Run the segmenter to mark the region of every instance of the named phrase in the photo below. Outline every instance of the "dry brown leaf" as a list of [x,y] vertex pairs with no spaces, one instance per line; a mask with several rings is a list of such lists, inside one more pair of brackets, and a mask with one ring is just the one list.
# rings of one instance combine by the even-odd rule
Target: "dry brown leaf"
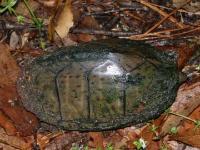
[[[182,115],[187,116],[198,106],[200,105],[200,82],[196,82],[198,83],[191,83],[193,84],[186,83],[182,85],[178,91],[176,100],[173,105],[172,105],[170,109],[171,111]],[[178,125],[183,118],[172,115],[170,115],[165,122],[160,133],[164,135],[168,133],[172,127],[174,127]]]
[[1,88],[3,85],[7,85],[14,84],[16,81],[20,70],[15,61],[10,54],[9,47],[7,45],[1,44],[0,45],[0,82]]
[[[0,125],[5,128],[6,131],[8,131],[8,134],[17,134],[13,132],[15,132],[15,128],[21,133],[19,134],[26,136],[32,134],[35,130],[38,124],[37,119],[32,113],[26,111],[21,105],[19,101],[19,98],[16,87],[16,83],[19,73],[19,68],[16,63],[16,62],[13,58],[10,53],[9,48],[7,45],[0,44],[0,110],[4,113],[1,113],[0,117]],[[13,123],[14,122],[13,126],[11,123]]]
[[10,49],[14,50],[20,48],[20,40],[21,40],[19,35],[14,31],[13,31],[10,36],[10,40],[9,45],[10,45]]
[[[162,145],[162,140],[156,141],[153,139],[156,138],[159,134],[160,128],[162,125],[163,121],[165,117],[164,115],[161,115],[159,118],[153,121],[152,122],[152,123],[146,126],[142,131],[140,135],[147,143],[147,148],[148,150],[152,150],[159,149]],[[152,131],[153,126],[154,127],[156,128],[155,131]]]
[[37,0],[38,2],[46,7],[55,7],[59,0]]
[[180,68],[180,70],[184,67],[193,54],[195,47],[192,47],[192,48],[185,44],[182,45],[178,47],[177,46],[178,54],[179,54],[178,57],[178,68]]
[[[41,149],[50,150],[61,150],[65,149],[66,150],[70,150],[72,146],[75,146],[72,144],[76,144],[77,146],[86,145],[85,143],[88,141],[88,134],[86,133],[82,133],[73,131],[71,132],[66,132],[68,133],[60,132],[51,133],[48,135],[40,135],[38,142],[40,146]],[[46,144],[44,143],[46,140]]]
[[63,8],[61,13],[59,15],[56,22],[55,30],[60,37],[63,38],[68,35],[69,30],[73,25],[73,15],[71,9],[71,0],[66,0],[66,1]]
[[[124,134],[120,134],[124,136],[123,137],[122,141],[117,144],[115,144],[115,148],[116,146],[117,148],[118,144],[122,144],[121,145],[120,149],[122,146],[128,147],[126,148],[130,149],[135,149],[135,145],[133,143],[134,141],[140,138],[139,134],[141,131],[140,129],[136,129],[132,127],[128,127],[130,128],[121,129],[121,132]],[[126,145],[122,145],[125,141],[126,143]]]
[[[193,122],[186,120],[184,120],[184,121],[179,128],[178,133],[176,135],[172,136],[171,135],[171,139],[175,140],[180,141],[183,143],[185,143],[189,145],[191,145],[195,147],[199,147],[200,149],[200,141],[199,143],[200,137],[200,128],[195,127],[195,124]],[[195,109],[189,117],[195,120],[200,120],[200,107],[196,108],[198,109]]]
[[116,146],[114,145],[113,144],[119,143],[118,144],[121,142],[122,138],[122,136],[117,132],[113,132],[109,134],[105,137],[104,135],[104,139],[103,144],[105,148],[106,146],[107,145],[112,144],[112,145],[114,147]]
[[88,146],[94,148],[98,149],[99,148],[103,150],[104,148],[103,140],[103,136],[101,132],[91,132],[90,131],[89,136],[91,140],[90,142],[89,140]]
[[112,131],[104,132],[104,137],[103,142],[104,148],[108,147],[108,145],[112,146],[112,148],[118,150],[127,148],[129,149],[133,147],[134,145],[133,146],[133,141],[137,139],[139,137],[137,133],[136,132],[136,128],[134,127],[126,127],[128,128],[121,129],[114,131]]
[[[185,134],[189,134],[193,135],[194,134],[199,134],[200,136],[200,128],[195,128],[195,126],[194,122],[188,120],[184,120],[180,127],[179,126],[179,130],[178,135],[184,136]],[[190,118],[194,120],[200,120],[200,105],[199,107],[195,109],[189,117]]]
[[[19,1],[18,5],[17,5],[15,10],[17,14],[23,14],[23,16],[27,16],[24,18],[31,18],[31,16],[26,6],[23,1]],[[38,3],[34,0],[30,0],[28,1],[29,5],[30,7],[31,5],[31,10],[34,12],[37,8],[41,7],[39,3]]]
[[[18,134],[16,133],[12,133],[15,131],[15,127],[21,136],[26,136],[30,135],[34,133],[38,125],[38,122],[36,117],[31,113],[25,110],[20,104],[18,96],[16,89],[16,86],[10,86],[12,85],[8,86],[4,86],[3,88],[0,88],[0,110],[3,112],[1,117],[0,120],[0,125],[5,128],[6,131],[8,131],[8,134]],[[4,113],[7,116],[3,116]],[[11,121],[13,123],[13,127],[11,123]]]
[[17,131],[15,127],[9,118],[1,111],[0,112],[0,126],[2,126],[5,130],[8,135],[12,135],[16,134]]
[[[99,23],[95,18],[94,16],[84,16],[83,18],[82,14],[83,16],[83,11],[82,9],[78,9],[78,11],[76,7],[73,7],[72,11],[74,16],[74,23],[77,24],[78,24],[79,29],[85,29],[96,30],[100,30],[101,28]],[[70,38],[75,41],[80,42],[88,42],[92,40],[94,40],[102,36],[87,34],[70,34]],[[78,4],[81,5],[81,3]],[[80,19],[81,17],[81,21]]]
[[34,48],[29,49],[31,48],[26,46],[20,49],[20,53],[21,53],[27,54],[33,57],[37,57],[43,55],[44,53],[45,52],[41,49],[32,49]]
[[8,150],[14,150],[18,149],[27,150],[31,150],[32,148],[32,146],[33,138],[31,137],[22,138],[17,136],[8,136],[7,133],[4,132],[2,128],[0,128],[0,143],[1,143],[0,145],[3,149]]
[[77,35],[76,35],[72,36],[74,35],[71,36],[74,41],[83,42],[88,42],[96,39],[97,38],[93,35],[85,34],[79,34]]
[[183,137],[179,136],[175,138],[172,139],[179,141],[183,143],[185,143],[189,145],[193,145],[192,146],[200,148],[200,144],[199,139],[200,141],[200,135],[184,135],[186,136],[181,136]]
[[199,150],[199,149],[192,147],[189,146],[184,144],[177,141],[167,141],[167,145],[168,145],[170,149],[168,150]]
[[200,2],[197,0],[192,1],[192,0],[191,1],[187,0],[173,0],[173,4],[175,7],[179,7],[186,3],[187,1],[188,3],[182,7],[184,8],[184,9],[189,12],[195,13],[199,13],[200,11]]

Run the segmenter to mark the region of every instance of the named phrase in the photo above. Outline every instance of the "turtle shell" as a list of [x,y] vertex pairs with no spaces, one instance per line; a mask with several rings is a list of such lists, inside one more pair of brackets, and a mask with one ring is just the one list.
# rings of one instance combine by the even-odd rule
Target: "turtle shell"
[[179,74],[176,65],[176,54],[172,52],[162,52],[157,50],[153,47],[142,42],[118,39],[107,39],[81,44],[77,46],[66,47],[59,49],[55,52],[38,58],[25,67],[25,70],[19,80],[18,85],[18,91],[21,93],[23,105],[30,111],[36,114],[41,121],[60,128],[67,130],[94,131],[114,129],[128,126],[144,122],[157,117],[166,109],[171,105],[175,98],[179,83]]

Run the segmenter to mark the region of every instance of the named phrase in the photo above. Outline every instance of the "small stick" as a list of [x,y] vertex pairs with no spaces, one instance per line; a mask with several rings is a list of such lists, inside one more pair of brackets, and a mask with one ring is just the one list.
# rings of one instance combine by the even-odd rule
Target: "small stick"
[[182,7],[191,1],[192,0],[187,0],[184,4],[179,7],[178,7],[172,11],[172,12],[167,15],[169,16],[167,16],[162,19],[147,31],[143,34],[148,34],[149,33],[155,29],[167,19],[172,15],[175,13]]
[[[169,30],[169,29],[167,30],[156,32],[146,34],[134,35],[133,35],[127,39],[135,40],[139,40],[143,39],[148,38],[148,37],[152,39],[161,38],[172,38],[183,35],[190,33],[192,33],[192,32],[200,30],[200,26],[196,27],[198,28],[193,28],[191,29],[187,27],[183,29],[173,29]],[[181,31],[186,29],[188,28],[189,29],[180,33],[175,33],[173,34],[171,33]],[[199,34],[196,32],[195,32],[195,34]]]
[[186,116],[173,112],[170,112],[168,113],[176,116],[181,117],[190,121],[191,121],[195,123],[197,121]]
[[113,36],[117,37],[118,36],[124,36],[122,37],[127,36],[135,35],[138,33],[134,32],[123,32],[109,31],[101,30],[87,29],[74,29],[69,32],[76,34],[74,33],[82,33],[87,34],[98,35],[96,34],[100,35]]
[[150,3],[146,1],[142,0],[137,0],[138,2],[148,7],[157,12],[166,18],[166,17],[170,19],[169,20],[177,25],[178,27],[183,28],[184,26],[185,25],[179,22],[172,16],[168,16],[168,14],[162,10]]

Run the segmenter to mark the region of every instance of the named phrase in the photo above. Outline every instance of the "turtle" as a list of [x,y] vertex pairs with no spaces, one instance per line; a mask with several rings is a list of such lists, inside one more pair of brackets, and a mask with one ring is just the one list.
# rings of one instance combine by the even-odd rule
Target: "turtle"
[[147,122],[158,117],[162,113],[174,102],[178,87],[183,81],[180,77],[180,72],[177,67],[177,54],[173,51],[161,51],[147,43],[140,41],[136,41],[124,39],[118,39],[112,38],[110,39],[98,40],[86,43],[82,43],[75,46],[62,47],[51,53],[38,57],[26,65],[25,65],[21,75],[18,81],[18,90],[22,98],[22,102],[25,108],[36,115],[41,122],[64,130],[87,131],[97,131],[118,129]]

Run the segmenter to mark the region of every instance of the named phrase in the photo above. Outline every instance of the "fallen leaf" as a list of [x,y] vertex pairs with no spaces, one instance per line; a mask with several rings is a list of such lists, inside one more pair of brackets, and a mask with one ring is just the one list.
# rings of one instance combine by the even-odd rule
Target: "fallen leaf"
[[195,13],[199,13],[200,11],[200,2],[195,0],[195,1],[190,0],[192,1],[184,0],[173,0],[173,4],[175,7],[179,7],[183,6],[184,9],[189,12]]
[[9,85],[13,84],[17,81],[18,75],[20,71],[20,70],[15,61],[10,54],[9,48],[8,45],[2,44],[0,44],[0,82],[1,88],[5,85]]
[[[101,28],[99,23],[95,18],[95,17],[91,15],[92,16],[84,16],[84,17],[82,16],[83,12],[82,8],[77,10],[77,6],[78,8],[81,4],[79,3],[78,2],[76,7],[75,5],[72,10],[74,17],[74,23],[75,25],[78,24],[78,27],[81,31],[81,29],[85,30],[83,29],[89,29],[91,32],[92,34],[92,30],[100,30]],[[83,34],[79,33],[81,34],[70,34],[70,38],[75,41],[78,42],[90,42],[88,41],[94,40],[100,37],[102,37],[102,36],[87,34]],[[80,19],[81,17],[81,21]]]
[[77,44],[77,42],[75,42],[75,41],[71,39],[70,34],[69,35],[69,36],[63,38],[62,40],[62,44],[64,44],[64,46],[73,46]]
[[[200,82],[196,82],[198,83],[191,83],[193,84],[185,83],[180,87],[178,91],[176,100],[173,104],[170,109],[171,111],[182,115],[187,116],[198,106],[200,105]],[[169,133],[171,128],[177,126],[183,118],[182,117],[178,117],[173,115],[170,115],[167,119],[162,127],[161,132],[161,134],[165,135],[165,134]]]
[[46,7],[55,7],[57,3],[59,0],[37,0],[38,2]]
[[186,149],[189,147],[184,144],[177,141],[167,141],[167,143],[170,148],[170,150],[198,150],[196,149],[191,149],[191,146],[190,149]]
[[182,137],[180,136],[173,138],[173,139],[181,142],[186,144],[191,145],[194,147],[196,147],[200,148],[200,144],[199,139],[200,139],[200,135],[199,134],[197,135],[186,135]]
[[13,135],[16,134],[17,131],[11,120],[1,111],[0,112],[0,125],[5,129],[7,134],[9,135]]
[[[196,147],[200,148],[200,141],[199,143],[200,137],[200,129],[199,127],[195,127],[195,125],[192,121],[184,120],[182,124],[179,126],[178,133],[176,135],[170,136],[170,139],[179,141],[186,144],[191,145],[195,147]],[[195,109],[189,117],[192,119],[196,120],[200,120],[200,107],[196,108],[198,109]]]
[[[122,146],[127,147],[129,149],[134,149],[136,148],[134,144],[132,143],[141,137],[138,135],[141,133],[141,129],[140,128],[138,129],[132,127],[128,127],[130,128],[121,129],[121,132],[124,132],[122,141],[120,142],[126,142],[126,145],[121,145],[122,148],[123,148]],[[118,146],[117,144],[116,146]]]
[[128,128],[120,129],[119,129],[115,131],[106,131],[107,135],[106,136],[104,131],[104,135],[103,144],[105,149],[108,145],[112,146],[112,148],[118,150],[127,148],[130,149],[133,147],[134,147],[133,142],[135,140],[139,137],[137,133],[136,134],[137,129],[134,127],[126,127]]
[[10,36],[10,40],[9,45],[10,45],[10,49],[15,50],[13,49],[17,49],[21,47],[20,44],[20,39],[21,41],[20,36],[21,35],[19,35],[14,31],[13,31]]
[[[29,11],[24,3],[25,2],[20,1],[19,2],[15,9],[16,14],[23,14],[23,16],[27,16],[24,18],[31,18],[31,15]],[[41,7],[40,4],[33,0],[29,0],[28,2],[30,7],[31,5],[31,9],[33,12],[40,7]]]
[[70,35],[70,38],[72,38],[72,40],[79,42],[88,42],[96,39],[96,38],[94,35],[84,34],[72,35],[74,34]]
[[195,47],[194,46],[191,48],[187,45],[186,44],[182,44],[182,45],[177,47],[178,53],[179,54],[178,57],[178,68],[181,70],[187,63],[193,54],[194,52]]
[[[61,12],[58,17],[59,18],[55,18],[57,19],[55,29],[56,33],[61,37],[59,38],[63,38],[68,35],[69,30],[73,25],[73,15],[71,9],[71,0],[66,0],[66,2],[62,5],[64,5]],[[59,9],[61,9],[60,7]]]
[[28,137],[24,138],[16,136],[12,136],[6,135],[8,134],[4,132],[2,128],[0,128],[0,145],[3,149],[8,150],[15,150],[17,149],[30,150],[32,149],[32,145],[33,139],[32,137]]
[[22,48],[21,47],[20,51],[17,51],[20,53],[27,54],[31,56],[36,57],[40,56],[44,54],[44,51],[41,49],[34,49],[26,46]]
[[[41,149],[50,150],[60,150],[65,149],[67,150],[72,148],[73,144],[75,144],[80,147],[81,145],[85,145],[85,143],[89,140],[88,137],[88,133],[83,133],[72,131],[73,132],[69,132],[63,133],[65,132],[59,132],[51,133],[47,135],[40,135],[38,142],[40,146]],[[46,143],[43,142],[47,141],[46,142]]]
[[[11,121],[16,128],[19,133],[24,136],[27,136],[32,134],[36,131],[38,124],[37,118],[31,113],[25,110],[21,104],[20,103],[18,94],[16,90],[16,86],[14,85],[8,85],[10,86],[5,86],[2,88],[0,88],[0,110],[2,110],[3,114],[5,114],[11,120],[9,121],[6,122],[10,123],[10,121]],[[5,130],[8,131],[13,130],[12,128],[14,127],[10,126],[5,126],[5,124],[7,124],[2,122],[2,127],[7,127]],[[11,129],[9,128],[8,127],[12,127]]]
[[152,150],[159,149],[162,145],[162,139],[160,140],[153,140],[158,137],[160,129],[161,125],[162,127],[163,121],[165,117],[164,115],[161,115],[159,118],[153,121],[144,128],[139,136],[144,139],[144,142],[145,140],[147,144],[147,148],[148,150]]
[[89,135],[90,139],[91,139],[88,144],[88,146],[94,148],[98,149],[99,148],[103,150],[104,150],[103,137],[102,133],[100,132],[90,132]]
[[[37,118],[31,113],[25,110],[21,104],[19,100],[19,96],[17,92],[16,85],[16,83],[19,73],[20,70],[15,61],[11,55],[9,51],[9,47],[6,45],[0,44],[0,109],[2,112],[0,116],[2,116],[0,119],[0,125],[5,128],[6,131],[8,131],[8,134],[14,134],[16,128],[18,132],[22,135],[26,136],[31,134],[34,133],[38,125]],[[12,122],[14,126],[11,125],[11,121]]]

